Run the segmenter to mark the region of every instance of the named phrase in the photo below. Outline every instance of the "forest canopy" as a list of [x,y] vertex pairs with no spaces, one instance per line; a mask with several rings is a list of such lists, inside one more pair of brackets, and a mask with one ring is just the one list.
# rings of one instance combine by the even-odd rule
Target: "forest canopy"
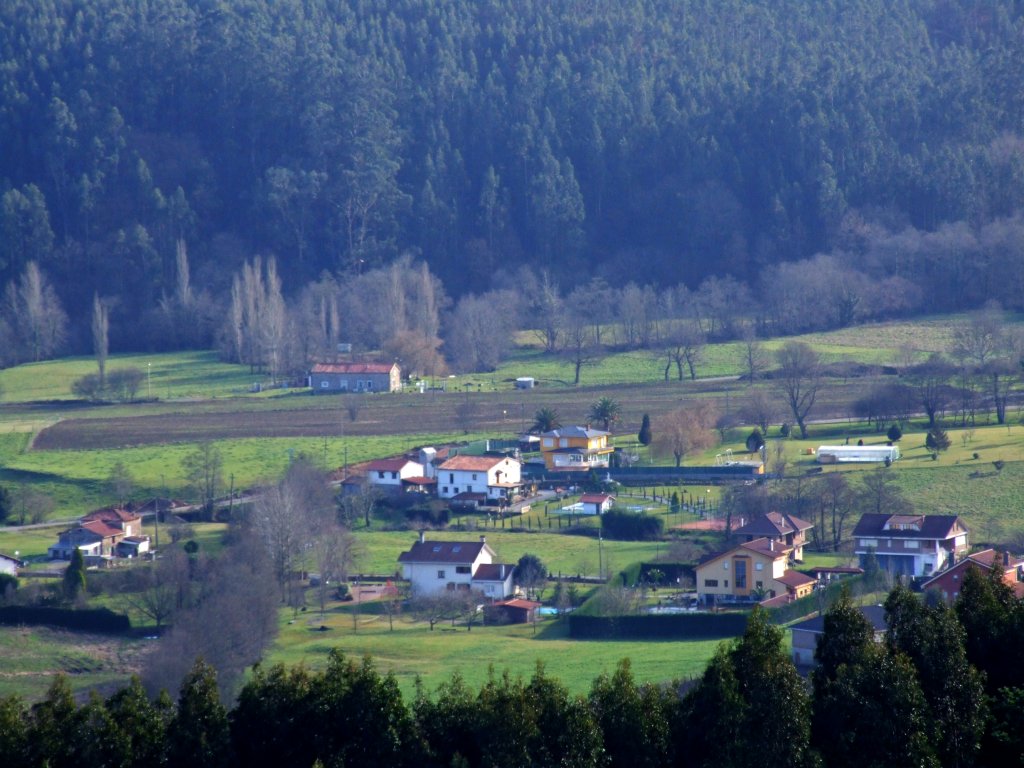
[[[69,342],[81,351],[88,347],[88,316],[98,295],[109,307],[113,349],[213,344],[213,318],[229,310],[232,282],[253,258],[274,259],[285,296],[294,297],[325,274],[341,282],[401,259],[423,261],[453,299],[519,286],[518,268],[547,269],[564,293],[597,277],[612,285],[697,286],[731,278],[766,305],[795,295],[818,300],[833,326],[876,315],[962,310],[995,298],[1011,309],[1024,306],[1024,62],[1022,4],[967,0],[638,0],[582,3],[511,0],[277,1],[8,0],[0,9],[0,285],[16,281],[32,262],[49,279],[72,322]],[[181,249],[185,245],[196,295],[211,301],[187,338],[169,337],[156,309],[181,297]],[[778,331],[800,330],[789,305],[773,310]]]

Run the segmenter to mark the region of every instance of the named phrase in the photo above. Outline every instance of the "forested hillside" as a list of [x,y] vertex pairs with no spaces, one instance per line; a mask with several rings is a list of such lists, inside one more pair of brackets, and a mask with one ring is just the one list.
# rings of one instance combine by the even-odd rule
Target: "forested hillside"
[[96,295],[108,306],[114,350],[212,344],[246,260],[272,257],[289,301],[325,272],[342,286],[405,255],[425,264],[452,298],[530,285],[520,268],[541,276],[528,299],[555,285],[563,295],[597,276],[613,286],[715,288],[728,304],[755,303],[766,331],[783,332],[840,325],[871,317],[972,308],[993,297],[1012,309],[1024,306],[1024,23],[1021,3],[984,0],[601,0],[594,2],[519,0],[234,0],[6,0],[0,7],[0,284],[24,279],[34,261],[71,318],[70,349],[90,350],[88,317]]

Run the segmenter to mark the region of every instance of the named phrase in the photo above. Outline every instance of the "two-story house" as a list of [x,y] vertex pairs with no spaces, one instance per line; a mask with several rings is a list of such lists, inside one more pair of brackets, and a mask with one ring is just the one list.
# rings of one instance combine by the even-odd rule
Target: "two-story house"
[[70,560],[74,549],[80,549],[85,557],[108,557],[113,556],[118,545],[126,535],[121,529],[112,527],[100,520],[93,520],[76,525],[58,534],[58,542],[47,549],[50,559]]
[[491,455],[479,456],[458,455],[448,459],[437,468],[436,479],[438,496],[443,499],[451,499],[458,502],[479,504],[508,503],[517,497],[522,484],[520,462],[512,457]]
[[513,593],[514,589],[513,579],[514,565],[494,562],[496,554],[487,543],[485,536],[480,536],[479,541],[428,541],[422,531],[419,538],[409,551],[400,554],[399,561],[403,569],[403,577],[410,582],[414,595],[428,595],[450,590],[478,590],[491,599],[501,599]]
[[953,602],[959,595],[961,585],[968,569],[976,568],[985,573],[991,572],[994,568],[999,568],[1002,574],[1002,580],[1012,588],[1018,598],[1024,596],[1024,585],[1021,581],[1022,571],[1024,571],[1024,559],[1012,556],[1007,552],[999,553],[991,548],[971,554],[924,582],[921,586],[923,591],[931,590],[938,594],[947,602]]
[[122,507],[107,507],[92,511],[80,519],[81,523],[100,521],[112,528],[116,528],[123,531],[125,537],[142,537],[142,519],[140,515],[129,509]]
[[879,568],[896,575],[929,576],[967,554],[969,531],[957,515],[893,515],[870,513],[862,516],[853,531],[854,549],[859,558],[860,567],[865,567],[869,552],[873,552]]
[[729,550],[705,558],[695,569],[698,599],[706,605],[722,602],[763,600],[787,595],[795,599],[812,593],[815,579],[786,568],[793,549],[769,538],[759,538],[739,545]]
[[540,449],[547,469],[562,471],[574,470],[587,471],[596,468],[608,467],[610,454],[614,453],[614,448],[608,444],[609,432],[578,426],[573,426],[554,430],[540,434]]
[[419,489],[425,485],[429,479],[425,474],[425,469],[422,463],[403,457],[370,461],[365,466],[365,476],[367,485],[382,492],[395,494],[412,489]]
[[752,541],[758,538],[768,538],[792,549],[792,560],[803,561],[803,548],[806,542],[806,532],[814,527],[813,524],[791,515],[777,512],[770,512],[735,529],[734,534],[744,541]]

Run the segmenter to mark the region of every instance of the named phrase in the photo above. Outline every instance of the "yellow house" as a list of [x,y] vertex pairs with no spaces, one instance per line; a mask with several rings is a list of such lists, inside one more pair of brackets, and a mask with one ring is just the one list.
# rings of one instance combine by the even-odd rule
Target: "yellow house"
[[554,430],[540,434],[540,446],[546,469],[563,471],[578,470],[586,471],[597,467],[608,467],[610,455],[614,452],[614,448],[608,445],[609,432],[592,429],[588,427],[573,426]]
[[695,568],[698,598],[705,604],[739,601],[758,601],[784,595],[796,598],[810,594],[815,583],[814,579],[786,568],[793,548],[767,538],[759,538],[709,558]]

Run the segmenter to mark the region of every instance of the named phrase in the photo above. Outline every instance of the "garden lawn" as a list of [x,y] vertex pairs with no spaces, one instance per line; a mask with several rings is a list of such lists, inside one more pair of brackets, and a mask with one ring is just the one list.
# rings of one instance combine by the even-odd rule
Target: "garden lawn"
[[[477,541],[480,535],[485,535],[488,543],[497,554],[499,562],[514,563],[524,554],[534,554],[542,560],[552,575],[585,575],[596,576],[598,569],[598,540],[591,537],[545,533],[513,532],[489,529],[467,532],[447,531],[427,532],[427,539]],[[414,531],[368,531],[356,529],[356,538],[364,545],[364,554],[357,566],[358,571],[381,575],[394,573],[399,569],[398,555],[409,549],[418,536]],[[607,571],[614,572],[634,562],[653,560],[658,553],[665,554],[668,545],[663,542],[622,542],[605,539],[602,544]]]
[[[381,673],[393,672],[407,701],[415,694],[417,677],[430,693],[457,672],[475,689],[479,689],[492,671],[497,676],[506,671],[527,679],[534,671],[537,660],[544,661],[546,672],[561,681],[574,693],[586,693],[599,673],[612,672],[622,658],[630,657],[634,676],[642,682],[660,682],[700,675],[719,641],[581,641],[568,639],[564,625],[552,619],[541,621],[535,631],[531,625],[508,625],[500,627],[475,626],[470,632],[463,626],[452,628],[443,622],[430,631],[428,625],[400,616],[389,631],[387,617],[370,613],[371,603],[358,616],[358,631],[354,631],[349,608],[331,607],[324,620],[311,608],[292,624],[285,623],[277,640],[267,656],[267,662],[303,663],[312,668],[322,667],[330,650],[337,648],[350,657],[371,656]],[[291,618],[290,610],[282,615]]]

